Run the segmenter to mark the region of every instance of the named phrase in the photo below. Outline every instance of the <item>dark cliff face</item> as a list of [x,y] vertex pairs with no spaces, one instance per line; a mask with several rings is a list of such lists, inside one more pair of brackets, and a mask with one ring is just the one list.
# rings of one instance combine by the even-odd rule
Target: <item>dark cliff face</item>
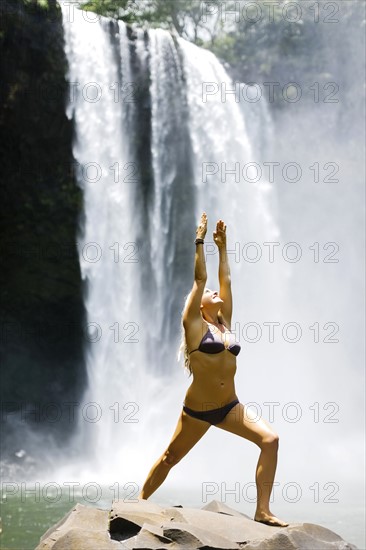
[[[54,1],[43,9],[21,0],[2,1],[0,34],[1,46],[0,77],[0,126],[1,138],[0,153],[2,189],[1,208],[1,391],[2,411],[17,410],[24,402],[41,404],[53,402],[77,401],[86,381],[82,329],[85,319],[79,263],[76,243],[78,224],[82,208],[82,193],[76,184],[72,155],[72,124],[65,115],[68,87],[66,80],[67,63],[64,53],[64,43],[61,11]],[[70,431],[70,425],[64,426],[62,418],[52,426],[54,430],[63,427]],[[6,430],[7,424],[3,417],[1,429]],[[34,415],[30,415],[29,422],[38,421]]]

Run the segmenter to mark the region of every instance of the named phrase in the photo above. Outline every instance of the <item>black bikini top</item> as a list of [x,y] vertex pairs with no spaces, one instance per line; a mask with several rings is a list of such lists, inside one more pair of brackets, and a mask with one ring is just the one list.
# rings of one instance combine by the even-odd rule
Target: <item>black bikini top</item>
[[219,353],[227,349],[229,351],[234,355],[237,356],[241,350],[241,346],[235,340],[234,336],[230,331],[230,343],[228,347],[225,346],[219,334],[219,328],[214,332],[210,331],[209,327],[207,331],[203,337],[200,343],[198,348],[188,353],[190,354],[196,351],[200,351],[204,353],[212,354]]

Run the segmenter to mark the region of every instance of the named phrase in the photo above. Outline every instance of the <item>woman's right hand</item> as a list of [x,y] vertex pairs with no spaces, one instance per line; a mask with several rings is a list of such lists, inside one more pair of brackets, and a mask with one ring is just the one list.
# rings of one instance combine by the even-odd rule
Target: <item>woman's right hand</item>
[[207,231],[207,216],[205,212],[203,212],[201,216],[200,222],[196,230],[196,238],[200,238],[204,239],[205,236]]

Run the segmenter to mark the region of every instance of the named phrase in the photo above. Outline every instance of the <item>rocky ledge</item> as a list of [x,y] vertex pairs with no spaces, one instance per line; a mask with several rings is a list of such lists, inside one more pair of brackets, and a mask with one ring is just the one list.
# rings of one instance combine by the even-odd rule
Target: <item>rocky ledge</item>
[[310,523],[294,523],[285,528],[268,526],[260,523],[220,502],[214,500],[201,509],[185,508],[181,506],[165,507],[149,501],[126,502],[122,500],[114,500],[110,511],[77,504],[55,525],[42,536],[36,550],[72,550],[147,549],[224,550],[295,550],[357,550],[356,546],[346,542],[338,535],[332,531],[319,525]]

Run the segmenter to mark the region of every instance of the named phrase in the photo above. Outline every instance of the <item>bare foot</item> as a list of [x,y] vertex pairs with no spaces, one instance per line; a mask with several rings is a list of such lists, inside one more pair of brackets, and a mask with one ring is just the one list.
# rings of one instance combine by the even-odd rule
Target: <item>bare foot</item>
[[256,514],[253,520],[270,526],[284,527],[287,527],[289,524],[278,519],[277,517],[270,513],[269,514],[263,513],[261,514]]

